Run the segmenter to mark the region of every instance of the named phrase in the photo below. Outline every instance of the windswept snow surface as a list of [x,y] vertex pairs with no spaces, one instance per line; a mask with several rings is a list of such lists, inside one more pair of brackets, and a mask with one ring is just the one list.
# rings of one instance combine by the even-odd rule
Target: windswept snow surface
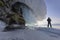
[[60,30],[59,29],[47,28],[43,28],[39,27],[41,28],[36,28],[33,30],[32,31],[33,27],[32,29],[25,28],[27,29],[20,29],[11,31],[3,32],[2,32],[4,28],[6,26],[5,23],[4,25],[2,21],[0,24],[0,40],[60,40]]
[[23,29],[25,30],[21,29],[12,31],[4,32],[0,32],[0,40],[60,40],[60,30],[49,28],[40,28],[36,30],[27,29]]

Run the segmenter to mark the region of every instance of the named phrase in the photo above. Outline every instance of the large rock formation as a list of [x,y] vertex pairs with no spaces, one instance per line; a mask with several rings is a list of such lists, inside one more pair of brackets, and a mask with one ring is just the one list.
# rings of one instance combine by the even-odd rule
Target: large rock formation
[[25,25],[25,22],[28,26],[28,24],[32,24],[33,25],[32,23],[35,23],[35,25],[37,21],[40,21],[44,19],[46,14],[46,6],[44,0],[0,0],[0,20],[4,21],[4,22],[10,26],[13,24]]
[[25,25],[25,21],[23,15],[22,7],[20,6],[24,5],[25,7],[25,4],[18,2],[17,2],[13,4],[10,4],[14,2],[13,0],[0,0],[0,20],[4,21],[7,25],[8,24],[9,25],[5,28],[7,29],[14,28],[10,26],[13,24],[24,25]]

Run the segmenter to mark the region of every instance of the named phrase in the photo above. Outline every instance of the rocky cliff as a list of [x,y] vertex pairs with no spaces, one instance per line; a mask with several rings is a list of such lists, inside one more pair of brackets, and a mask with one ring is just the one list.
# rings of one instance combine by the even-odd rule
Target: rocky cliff
[[19,2],[15,2],[15,0],[0,0],[0,20],[1,20],[5,22],[10,25],[11,24],[16,23],[17,24],[21,24],[25,25],[25,21],[23,16],[22,7],[20,6],[25,5],[25,4]]

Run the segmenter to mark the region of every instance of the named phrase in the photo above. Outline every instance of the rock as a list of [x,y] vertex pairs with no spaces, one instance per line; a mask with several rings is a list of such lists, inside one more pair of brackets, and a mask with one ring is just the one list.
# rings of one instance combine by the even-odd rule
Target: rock
[[1,0],[0,2],[0,6],[4,6],[4,4]]
[[[3,6],[2,8],[0,7],[1,12],[0,12],[0,20],[1,20],[6,23],[8,26],[6,26],[4,30],[8,30],[9,31],[9,30],[14,30],[14,29],[24,29],[25,28],[25,21],[24,18],[22,14],[24,13],[22,12],[22,8],[20,7],[20,2],[16,4],[15,4],[15,6],[13,6],[14,9],[14,11],[12,10],[12,5],[14,5],[14,4],[12,4],[12,2],[15,3],[12,0],[0,0],[0,6]],[[16,26],[16,27],[11,24],[18,24],[19,26]],[[22,25],[24,25],[24,27]],[[15,0],[14,0],[15,1]],[[21,4],[22,5],[22,4]],[[21,9],[21,10],[20,10]]]
[[10,25],[5,27],[3,31],[12,31],[18,29],[25,29],[26,26],[24,25],[19,25],[13,24],[15,25]]

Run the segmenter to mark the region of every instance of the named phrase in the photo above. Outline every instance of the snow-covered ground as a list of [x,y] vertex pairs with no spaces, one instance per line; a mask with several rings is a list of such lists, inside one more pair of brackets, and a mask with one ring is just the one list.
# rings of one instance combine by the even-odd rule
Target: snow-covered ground
[[23,29],[25,30],[21,29],[15,30],[13,31],[3,32],[1,30],[0,35],[0,40],[60,40],[60,30],[54,29],[49,28],[51,29],[48,28],[41,28],[39,29],[34,30],[30,29]]
[[33,27],[32,29],[25,28],[27,29],[19,29],[11,31],[3,32],[2,31],[4,28],[5,24],[1,23],[0,24],[0,40],[60,40],[60,30],[58,29],[49,28],[45,28],[39,27],[41,28],[34,28],[34,31],[33,29],[32,31]]

